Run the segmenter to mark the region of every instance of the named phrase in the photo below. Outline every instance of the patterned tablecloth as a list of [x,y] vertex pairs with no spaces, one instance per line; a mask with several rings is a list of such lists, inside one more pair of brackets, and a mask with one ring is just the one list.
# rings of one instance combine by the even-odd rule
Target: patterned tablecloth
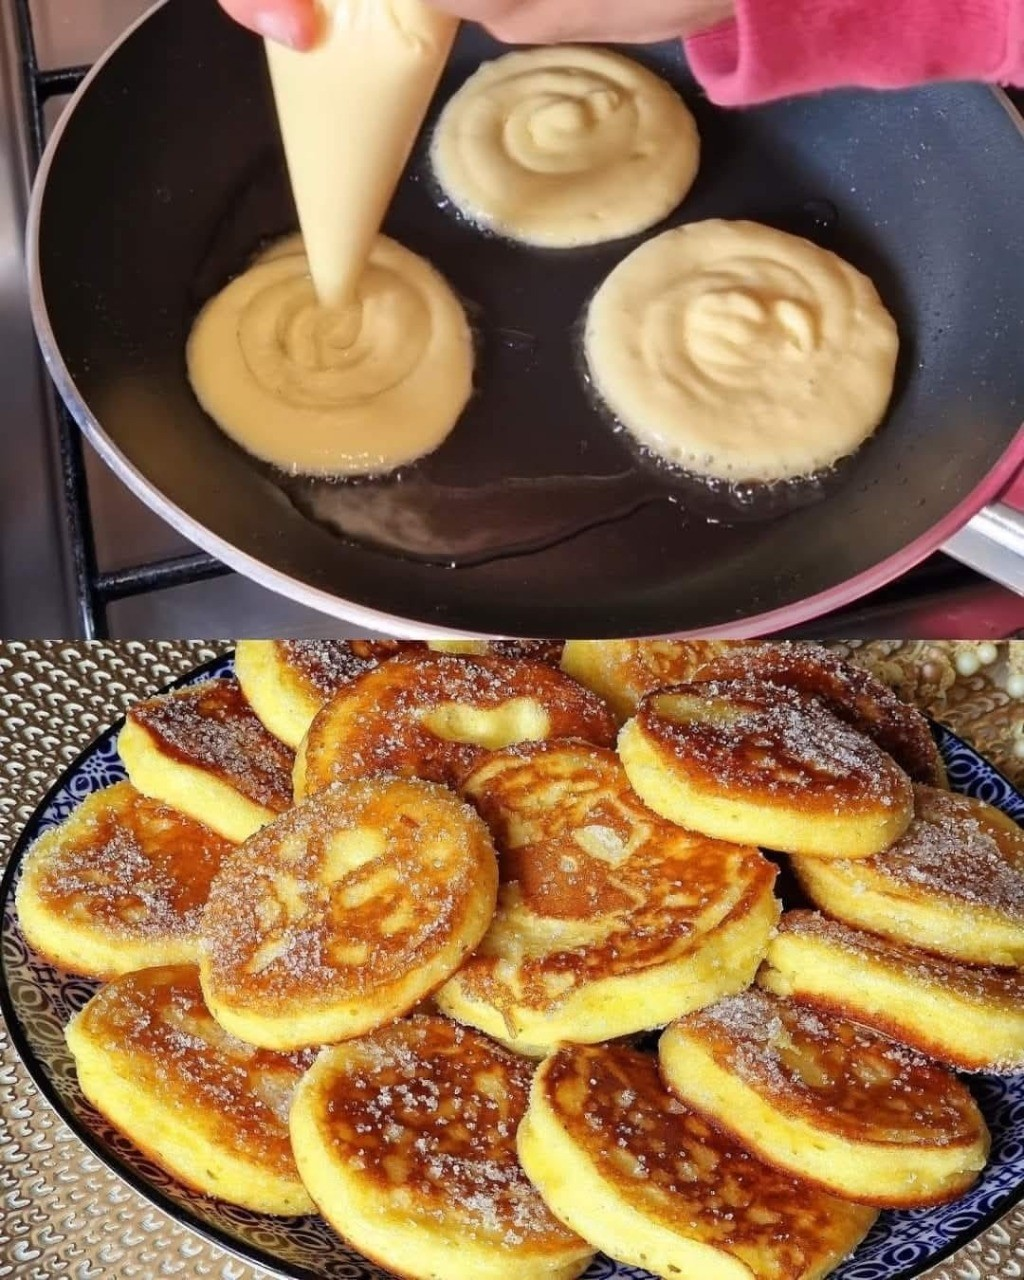
[[[268,1274],[239,1262],[148,1205],[88,1152],[37,1095],[0,1025],[0,1280],[52,1280],[56,1278],[142,1280],[178,1276],[249,1280]],[[0,863],[6,861],[17,835],[56,776],[90,740],[132,702],[228,646],[195,642],[0,645]],[[980,652],[963,647],[872,642],[855,654],[980,748],[1021,786],[1024,781],[1024,640],[1015,651]],[[1019,1280],[1024,1274],[1024,1204],[946,1262],[926,1273],[930,1280]]]

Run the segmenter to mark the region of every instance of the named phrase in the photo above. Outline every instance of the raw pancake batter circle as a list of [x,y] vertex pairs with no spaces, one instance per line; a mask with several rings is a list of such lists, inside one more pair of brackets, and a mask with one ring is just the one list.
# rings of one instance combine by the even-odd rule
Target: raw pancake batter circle
[[694,119],[672,87],[642,66],[609,50],[567,45],[512,53],[482,66],[446,105],[432,142],[433,171],[446,194],[469,220],[511,239],[540,246],[564,248],[612,240],[648,229],[676,209],[693,184],[699,161],[700,143]]
[[347,475],[384,473],[434,451],[452,431],[472,392],[473,338],[461,305],[439,273],[426,261],[383,235],[376,240],[352,306],[335,309],[318,306],[300,236],[273,247],[208,303],[196,321],[187,344],[188,374],[197,399],[218,425],[247,451],[292,473]]
[[682,226],[646,242],[614,270],[595,295],[585,321],[585,357],[595,388],[615,416],[644,445],[672,463],[704,476],[735,481],[772,481],[809,475],[854,452],[875,430],[885,414],[892,392],[898,347],[897,328],[870,280],[836,255],[805,240],[755,223],[712,220]]

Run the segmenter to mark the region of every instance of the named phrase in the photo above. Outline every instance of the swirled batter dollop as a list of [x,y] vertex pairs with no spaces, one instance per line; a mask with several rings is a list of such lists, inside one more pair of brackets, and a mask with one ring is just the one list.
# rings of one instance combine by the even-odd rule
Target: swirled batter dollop
[[898,347],[897,328],[870,280],[838,256],[803,239],[756,223],[713,220],[680,227],[648,241],[616,268],[594,296],[585,323],[585,355],[592,382],[611,411],[640,442],[669,461],[701,475],[735,481],[770,481],[809,475],[854,452],[878,428],[891,398]]
[[441,116],[432,144],[433,169],[442,188],[458,209],[472,221],[511,239],[548,247],[580,246],[626,236],[650,228],[677,207],[692,185],[698,168],[700,144],[694,119],[674,90],[657,76],[631,60],[604,49],[569,45],[512,53],[482,66],[450,101]]
[[442,277],[426,261],[384,236],[375,242],[352,303],[335,309],[318,304],[300,237],[295,236],[272,248],[207,304],[194,324],[187,346],[188,377],[203,408],[225,432],[250,453],[293,473],[344,475],[383,473],[435,451],[454,428],[472,392],[473,340],[463,308]]

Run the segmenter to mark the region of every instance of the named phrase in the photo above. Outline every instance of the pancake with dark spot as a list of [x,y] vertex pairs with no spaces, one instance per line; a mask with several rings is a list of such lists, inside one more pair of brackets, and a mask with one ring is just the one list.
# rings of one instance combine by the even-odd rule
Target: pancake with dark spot
[[934,788],[916,786],[914,819],[905,834],[888,849],[869,859],[831,861],[802,857],[792,859],[797,878],[813,902],[835,917],[890,938],[974,964],[1024,965],[1024,831],[1010,818],[980,800]]
[[234,680],[210,681],[140,702],[131,707],[117,745],[132,783],[145,795],[159,799],[204,823],[228,839],[239,842],[292,804],[291,775],[295,755],[264,728]]
[[1007,1073],[1024,1071],[1024,970],[962,963],[863,931],[811,911],[789,911],[782,918],[758,978],[759,984],[772,993],[828,1010],[882,1032],[951,1067],[964,1070]]
[[562,658],[562,669],[605,699],[622,722],[634,714],[641,700],[652,691],[698,679],[706,667],[718,657],[742,646],[742,642],[731,641],[645,640],[571,640],[566,643]]
[[325,706],[313,722],[296,762],[295,795],[310,794],[338,779],[371,776],[384,773],[418,777],[454,786],[485,752],[525,741],[571,737],[608,746],[614,741],[615,726],[610,711],[598,697],[550,665],[535,661],[431,653],[395,659],[364,675]]
[[661,1081],[655,1057],[629,1048],[564,1046],[545,1062],[535,1076],[529,1108],[519,1134],[519,1155],[530,1177],[557,1215],[616,1259],[659,1274],[734,1280],[741,1275],[766,1280],[820,1280],[857,1246],[876,1217],[874,1210],[841,1201],[762,1163],[673,1096]]
[[126,781],[90,795],[62,824],[44,834],[27,853],[17,895],[18,918],[28,941],[51,962],[76,973],[101,979],[156,965],[199,961],[199,922],[213,878],[233,846],[204,825],[140,793]]
[[716,838],[820,857],[866,857],[887,847],[907,829],[913,813],[912,784],[901,768],[872,740],[840,720],[815,699],[793,689],[748,679],[691,683],[649,695],[619,734],[619,752],[633,788],[650,807],[670,820]]
[[346,640],[239,640],[235,654],[235,672],[244,693],[264,725],[278,738],[293,748],[298,747],[315,715],[325,703],[359,676],[393,657],[425,649],[421,642],[389,640],[354,639]]
[[227,860],[213,883],[202,921],[201,978],[210,1010],[228,1030],[256,1044],[282,1049],[329,1043],[363,1033],[404,1013],[445,981],[479,942],[493,917],[497,888],[496,858],[487,828],[471,808],[445,788],[417,780],[380,777],[337,784],[318,793],[250,838]]
[[482,656],[493,656],[511,659],[526,659],[544,662],[557,667],[560,663],[565,645],[565,641],[553,639],[494,639],[490,640],[437,640],[428,642],[428,648],[438,652]]
[[569,1280],[586,1269],[594,1250],[553,1218],[518,1163],[515,1138],[527,1101],[533,1065],[478,1034],[436,1016],[415,1016],[323,1053],[297,1092],[291,1120],[294,1150],[304,1179],[325,1218],[361,1253],[402,1276],[454,1279],[485,1275],[495,1280]]
[[988,1156],[989,1134],[970,1091],[949,1072],[906,1047],[840,1017],[752,989],[676,1021],[663,1035],[658,1049],[664,1078],[675,1094],[764,1161],[846,1198],[883,1207],[911,1207],[953,1200],[975,1182]]
[[499,851],[501,881],[497,914],[481,945],[437,995],[443,1010],[523,1052],[543,1054],[562,1040],[590,1043],[653,1028],[751,983],[780,912],[772,891],[777,869],[755,849],[715,841],[687,832],[657,816],[637,799],[613,750],[587,744],[556,741],[526,744],[485,757],[469,774],[462,788],[489,825]]
[[301,1216],[314,1207],[299,1177],[289,1139],[288,1115],[295,1087],[312,1062],[312,1054],[285,1055],[257,1049],[225,1033],[211,1017],[204,1004],[195,967],[174,965],[124,975],[102,989],[69,1023],[66,1033],[83,1092],[93,1105],[161,1167],[195,1190],[261,1213]]

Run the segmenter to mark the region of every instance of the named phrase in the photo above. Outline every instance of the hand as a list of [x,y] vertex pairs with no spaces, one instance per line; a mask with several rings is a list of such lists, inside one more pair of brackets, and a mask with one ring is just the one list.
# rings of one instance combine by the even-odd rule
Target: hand
[[[568,41],[605,41],[644,42],[689,36],[734,16],[734,0],[431,0],[435,7],[483,24],[499,39],[508,43],[554,43]],[[254,31],[297,48],[309,48],[317,38],[319,13],[316,0],[218,0],[229,15]]]
[[507,43],[614,42],[643,43],[690,36],[734,17],[735,0],[429,0],[435,7],[483,24],[495,37]]
[[315,0],[218,0],[229,16],[260,35],[298,49],[308,49],[317,41],[321,15]]

